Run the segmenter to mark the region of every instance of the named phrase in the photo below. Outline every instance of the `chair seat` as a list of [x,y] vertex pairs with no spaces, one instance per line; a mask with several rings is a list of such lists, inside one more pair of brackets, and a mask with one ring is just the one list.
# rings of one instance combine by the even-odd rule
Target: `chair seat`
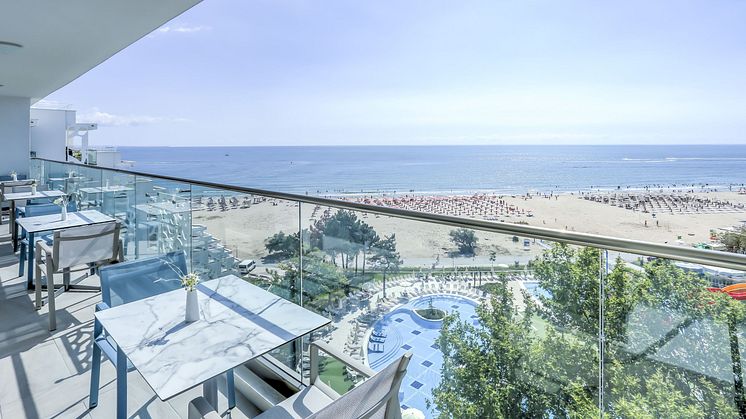
[[331,404],[334,400],[317,387],[313,386],[309,386],[279,404],[257,416],[256,419],[297,419],[306,418],[316,412]]

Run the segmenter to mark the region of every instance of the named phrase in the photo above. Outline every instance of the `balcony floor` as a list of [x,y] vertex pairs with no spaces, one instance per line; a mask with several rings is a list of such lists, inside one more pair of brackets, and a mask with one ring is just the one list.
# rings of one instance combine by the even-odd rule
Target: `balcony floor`
[[[0,228],[0,419],[35,418],[111,418],[115,416],[116,396],[115,369],[109,361],[102,361],[99,403],[95,409],[88,409],[94,305],[101,301],[100,293],[80,292],[64,292],[56,299],[58,329],[51,334],[47,329],[47,305],[39,311],[34,309],[33,293],[25,290],[25,277],[18,278],[18,256],[12,253],[7,221]],[[201,387],[195,388],[166,402],[161,401],[137,372],[130,372],[128,376],[128,416],[140,418],[186,418],[188,401],[201,394]],[[232,411],[232,418],[246,418],[257,414],[256,408],[238,393],[238,407]],[[224,417],[227,401],[222,387],[219,392],[221,413]],[[98,284],[97,277],[89,277],[83,283]]]

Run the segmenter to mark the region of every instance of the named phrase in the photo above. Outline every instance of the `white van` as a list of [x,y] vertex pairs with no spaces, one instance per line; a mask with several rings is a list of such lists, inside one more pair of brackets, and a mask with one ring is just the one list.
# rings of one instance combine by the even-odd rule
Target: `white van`
[[245,275],[250,273],[250,272],[256,268],[256,264],[254,260],[247,259],[240,262],[238,266],[239,271],[241,275]]

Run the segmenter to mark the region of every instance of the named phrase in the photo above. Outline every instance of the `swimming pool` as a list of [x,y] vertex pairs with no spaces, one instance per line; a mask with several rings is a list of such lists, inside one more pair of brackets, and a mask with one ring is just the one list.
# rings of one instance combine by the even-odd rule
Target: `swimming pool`
[[522,285],[529,293],[531,295],[538,301],[540,296],[547,298],[551,298],[551,294],[546,290],[539,286],[539,283],[535,281],[523,281]]
[[427,308],[432,303],[433,307],[450,313],[457,312],[462,321],[470,321],[478,325],[476,312],[477,302],[463,297],[448,295],[430,295],[416,298],[387,314],[374,325],[374,329],[383,330],[386,336],[381,345],[369,345],[367,355],[368,365],[377,372],[408,351],[413,354],[401,387],[399,397],[403,409],[412,407],[424,412],[427,417],[434,417],[436,412],[427,408],[426,399],[432,400],[432,391],[440,382],[443,357],[436,341],[440,334],[441,321],[427,321],[412,311],[418,308]]

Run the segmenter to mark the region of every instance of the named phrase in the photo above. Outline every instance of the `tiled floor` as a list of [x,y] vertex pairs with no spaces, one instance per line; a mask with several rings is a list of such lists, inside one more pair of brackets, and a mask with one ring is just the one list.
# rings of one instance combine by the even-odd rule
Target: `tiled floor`
[[[108,362],[103,361],[99,405],[94,409],[88,410],[88,400],[90,381],[91,345],[94,305],[100,301],[100,293],[68,292],[57,298],[57,331],[50,333],[47,329],[47,308],[36,311],[33,304],[33,295],[25,290],[25,278],[18,278],[18,257],[12,253],[6,222],[0,226],[0,419],[43,418],[114,418],[116,395],[114,367]],[[136,371],[128,374],[128,417],[145,418],[186,418],[188,401],[202,393],[199,387],[166,402],[160,400]],[[238,408],[232,411],[232,418],[245,418],[256,414],[255,408],[238,394]],[[228,406],[221,387],[219,404],[224,409]],[[91,277],[82,282],[97,284],[97,278]]]
[[[440,335],[440,322],[428,322],[413,316],[411,312],[412,307],[427,308],[430,302],[429,297],[420,297],[384,316],[374,327],[383,330],[386,334],[382,352],[369,351],[368,355],[371,367],[378,371],[408,351],[413,354],[400,390],[400,401],[403,408],[412,407],[426,413],[428,417],[434,417],[434,412],[428,411],[426,400],[432,397],[432,389],[440,383],[440,374],[442,363],[442,354],[435,341]],[[459,312],[462,319],[468,319],[475,315],[476,303],[461,297],[444,295],[433,298],[433,306],[442,310]]]

